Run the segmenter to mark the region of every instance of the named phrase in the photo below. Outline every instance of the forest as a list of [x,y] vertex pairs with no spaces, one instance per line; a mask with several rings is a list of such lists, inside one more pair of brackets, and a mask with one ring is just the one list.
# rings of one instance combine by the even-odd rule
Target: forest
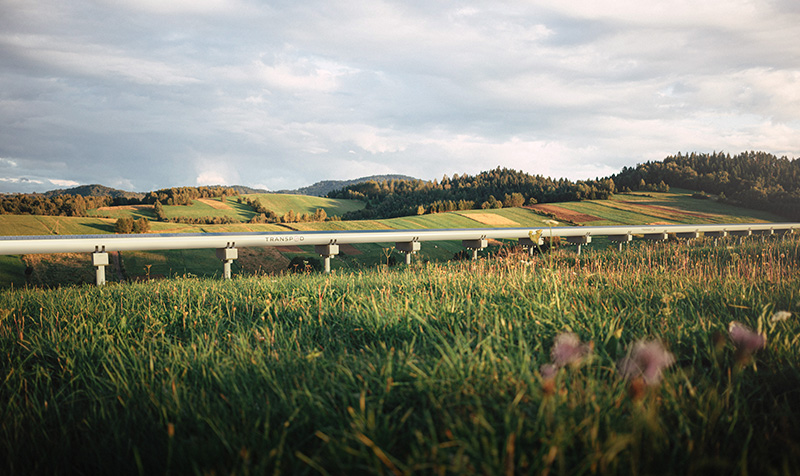
[[731,156],[725,153],[693,154],[670,156],[661,161],[647,162],[632,168],[625,167],[622,171],[611,178],[620,190],[636,190],[651,189],[657,183],[665,183],[672,187],[683,188],[717,196],[720,200],[733,204],[772,212],[792,220],[800,220],[800,159],[779,158],[772,154],[750,151]]
[[498,167],[493,170],[482,172],[476,175],[455,174],[451,177],[444,176],[441,181],[405,180],[369,181],[348,186],[329,193],[328,198],[355,199],[366,202],[366,209],[342,215],[343,220],[358,219],[384,218],[471,209],[486,209],[529,205],[539,203],[571,201],[587,199],[606,199],[615,192],[616,188],[611,178],[575,182],[565,179],[554,179],[505,168]]

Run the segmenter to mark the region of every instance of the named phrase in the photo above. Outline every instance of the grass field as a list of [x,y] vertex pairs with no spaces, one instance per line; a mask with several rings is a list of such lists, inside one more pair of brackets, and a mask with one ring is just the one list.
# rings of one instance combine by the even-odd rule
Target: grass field
[[[699,223],[783,221],[780,217],[761,212],[734,207],[709,200],[691,199],[691,192],[678,190],[670,193],[622,194],[605,201],[590,201],[553,204],[570,213],[581,213],[598,218],[583,225],[673,223]],[[481,228],[497,226],[544,227],[547,217],[524,208],[507,208],[496,210],[475,210],[405,217],[382,220],[309,222],[277,225],[239,223],[224,225],[203,225],[151,222],[151,231],[155,233],[262,232],[295,230],[300,231],[461,228]],[[126,278],[138,279],[148,274],[144,271],[149,268],[150,275],[167,276],[190,274],[201,276],[219,276],[220,266],[211,250],[200,251],[126,252],[121,255]],[[13,235],[92,234],[113,232],[114,219],[0,215],[0,234]],[[258,194],[259,199],[280,213],[291,208],[302,213],[311,213],[319,207],[324,207],[330,216],[363,206],[360,202],[278,194]],[[216,199],[196,202],[193,206],[164,207],[168,215],[202,217],[227,213],[240,219],[249,219],[253,211],[229,197],[224,203]],[[386,250],[391,244],[357,245],[358,255],[342,254],[331,262],[334,269],[363,269],[387,262],[386,253],[392,253],[396,261],[403,261],[403,254]],[[301,251],[277,248],[283,257],[270,253],[252,252],[250,260],[265,260],[245,267],[234,261],[234,274],[278,269],[277,262],[295,257],[318,258],[311,247],[304,247]],[[447,260],[463,249],[458,242],[425,243],[414,258],[418,262]],[[0,260],[0,287],[26,281],[20,273],[26,266],[18,256]],[[57,285],[65,274],[49,267],[36,274],[37,284]],[[603,249],[611,245],[607,239],[599,238],[583,249]],[[149,213],[146,208],[123,207],[120,214]],[[37,266],[47,266],[48,257],[37,260]],[[92,282],[93,277],[81,274],[87,282]]]
[[[793,474],[800,463],[800,242],[796,239],[716,248],[669,243],[630,247],[623,252],[589,251],[578,257],[568,252],[454,264],[431,264],[405,268],[222,281],[188,278],[120,286],[0,290],[0,409],[0,472],[6,474],[72,473],[321,474]],[[767,340],[763,349],[748,348],[735,321],[761,332]],[[629,363],[646,347],[659,361],[642,360],[642,376]],[[566,343],[576,339],[584,344],[565,354]]]
[[332,199],[321,197],[290,194],[282,194],[271,193],[267,194],[248,194],[242,196],[252,199],[256,199],[266,208],[281,216],[292,209],[296,214],[301,214],[305,213],[312,214],[318,209],[324,209],[328,216],[341,216],[345,213],[351,211],[356,211],[364,208],[364,203],[356,200],[336,199]]
[[567,202],[555,204],[559,207],[576,212],[593,216],[599,220],[583,223],[590,226],[629,224],[644,225],[653,223],[674,224],[715,223],[778,222],[786,220],[771,213],[737,207],[711,200],[700,200],[691,197],[692,192],[677,190],[669,193],[654,192],[616,195],[609,200],[593,200],[578,202]]
[[[364,203],[354,200],[347,200],[288,194],[245,194],[242,198],[257,199],[268,209],[281,216],[292,209],[297,214],[307,213],[312,214],[318,209],[324,209],[328,216],[340,216],[349,211],[354,211],[364,208]],[[171,218],[185,217],[190,218],[221,217],[230,217],[238,221],[247,222],[255,215],[254,210],[247,205],[238,201],[238,197],[227,197],[224,203],[218,198],[211,198],[193,201],[191,205],[163,206],[166,217]],[[115,220],[122,217],[145,218],[153,221],[155,217],[151,206],[143,205],[131,206],[107,207],[101,209],[89,210],[89,216],[109,217]]]

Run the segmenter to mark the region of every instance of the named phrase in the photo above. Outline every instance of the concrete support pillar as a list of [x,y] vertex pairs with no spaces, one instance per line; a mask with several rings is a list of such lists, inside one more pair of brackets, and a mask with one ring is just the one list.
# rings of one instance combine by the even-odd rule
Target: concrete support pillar
[[740,246],[743,242],[745,237],[748,237],[752,235],[752,231],[749,229],[745,230],[741,230],[731,231],[728,233],[732,236],[734,236],[738,237],[738,243]]
[[643,239],[650,241],[666,241],[668,238],[668,234],[665,232],[662,232],[658,233],[643,234]]
[[715,247],[719,244],[718,243],[719,238],[723,238],[727,236],[728,232],[726,231],[712,231],[708,232],[704,232],[703,235],[706,238],[712,238],[713,240],[713,244]]
[[518,241],[520,245],[526,248],[531,256],[533,255],[535,247],[544,245],[544,239],[539,235],[538,240],[534,241],[531,237],[524,237],[519,239]]
[[102,251],[92,253],[92,262],[96,269],[96,284],[99,286],[105,285],[106,283],[105,267],[109,265],[109,256],[107,252]]
[[330,261],[332,257],[339,254],[339,244],[328,244],[326,245],[315,245],[315,252],[324,258],[324,272],[327,274],[331,272],[331,266]]
[[762,243],[766,241],[767,237],[771,236],[775,233],[773,229],[768,229],[770,230],[757,230],[752,232],[753,235],[760,235]]
[[477,260],[478,255],[478,251],[482,250],[488,246],[488,239],[478,239],[476,240],[462,240],[462,246],[472,250],[473,254],[472,259]]
[[695,239],[699,238],[700,234],[699,232],[695,231],[693,232],[676,233],[677,238],[690,240],[691,239]]
[[238,250],[235,248],[229,247],[231,248],[220,248],[216,250],[216,254],[217,258],[223,261],[223,279],[231,279],[231,265],[234,259],[238,259]]
[[395,243],[395,249],[405,254],[405,259],[406,265],[411,265],[411,255],[415,253],[421,249],[421,244],[415,240],[410,242],[399,242]]
[[621,252],[623,249],[623,245],[632,241],[632,234],[628,233],[623,235],[609,235],[608,237],[610,241],[618,243],[618,250]]
[[565,240],[569,243],[577,245],[577,254],[580,255],[582,246],[583,245],[591,243],[592,239],[590,235],[583,235],[581,236],[576,236],[566,237]]

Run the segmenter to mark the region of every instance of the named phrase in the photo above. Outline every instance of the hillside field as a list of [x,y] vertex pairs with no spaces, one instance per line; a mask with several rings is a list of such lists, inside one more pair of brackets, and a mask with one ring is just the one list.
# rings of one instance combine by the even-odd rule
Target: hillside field
[[[155,233],[244,232],[339,230],[523,227],[544,228],[551,215],[560,221],[560,225],[600,225],[674,223],[703,223],[784,221],[780,217],[763,212],[739,208],[709,200],[691,199],[691,192],[675,191],[670,193],[640,193],[615,195],[612,199],[537,205],[533,207],[486,210],[472,210],[404,217],[382,220],[310,222],[303,223],[203,225],[151,222],[151,231]],[[181,250],[183,251],[123,252],[109,270],[108,279],[112,282],[122,276],[129,279],[188,275],[205,276],[221,276],[221,267],[212,250]],[[0,215],[0,235],[33,235],[113,233],[115,218],[68,217]],[[332,268],[356,270],[403,260],[403,255],[391,249],[392,243],[382,244],[360,244],[347,247],[332,262]],[[318,259],[311,246],[249,252],[247,262],[234,261],[233,273],[277,272],[294,257],[309,260]],[[253,194],[267,207],[273,207],[279,213],[290,208],[297,212],[310,213],[323,205],[330,216],[364,204],[350,200],[337,200],[286,194]],[[20,285],[25,283],[57,285],[65,274],[52,272],[53,267],[44,268],[51,257],[44,255],[34,260],[24,258],[30,266],[38,267],[27,281],[22,273],[26,267],[19,256],[0,259],[0,286]],[[216,213],[230,213],[246,220],[249,208],[238,203],[234,197],[224,201],[207,199],[192,206],[165,206],[165,212],[200,217]],[[457,242],[425,243],[414,258],[418,262],[449,260],[463,249]],[[121,208],[118,213],[146,217],[147,206]],[[603,249],[610,244],[600,237],[583,249]],[[82,273],[86,282],[92,282],[92,276]]]
[[0,387],[0,473],[9,474],[75,473],[80,474],[169,474],[793,474],[800,463],[800,319],[800,239],[796,237],[731,247],[686,246],[676,241],[628,248],[623,253],[595,250],[578,257],[566,249],[532,257],[523,254],[476,262],[416,264],[411,268],[377,268],[331,274],[288,275],[277,278],[238,277],[230,281],[189,277],[121,286],[0,290],[0,362],[5,374]]

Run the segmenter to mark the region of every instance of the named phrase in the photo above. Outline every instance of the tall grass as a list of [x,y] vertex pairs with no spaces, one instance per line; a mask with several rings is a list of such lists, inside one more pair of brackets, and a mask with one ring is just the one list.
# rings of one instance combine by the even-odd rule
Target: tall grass
[[[721,473],[792,474],[800,463],[800,323],[800,242],[794,240],[712,248],[670,244],[630,247],[623,252],[589,251],[578,257],[568,252],[451,264],[427,264],[406,269],[232,280],[178,279],[140,284],[0,292],[0,471],[6,474],[66,473],[485,474],[692,474]],[[635,393],[616,367],[636,340],[660,339],[677,360],[660,383]],[[548,361],[555,336],[572,331],[594,348],[583,362],[559,369],[552,379],[539,372]],[[766,334],[768,346],[744,362],[726,336],[731,321],[740,322]],[[775,310],[795,313],[787,321],[771,322]]]

